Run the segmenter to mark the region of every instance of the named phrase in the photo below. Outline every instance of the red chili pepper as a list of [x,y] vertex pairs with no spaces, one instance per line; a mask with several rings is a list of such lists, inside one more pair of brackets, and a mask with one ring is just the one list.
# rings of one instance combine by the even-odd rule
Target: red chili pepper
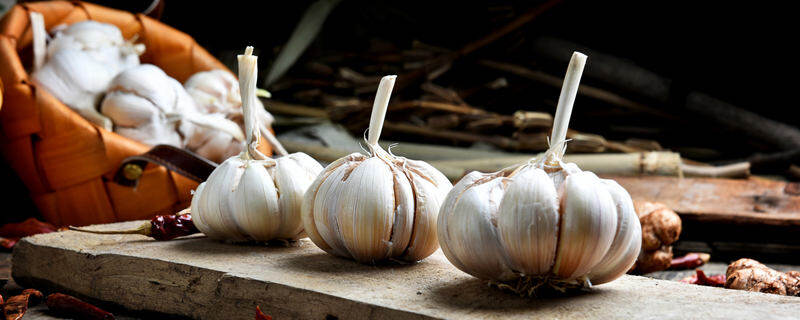
[[[17,320],[22,318],[29,306],[34,306],[40,302],[43,296],[42,293],[34,289],[26,289],[19,295],[9,298],[3,306],[3,313],[6,320]],[[2,300],[1,296],[0,300]]]
[[670,269],[689,269],[696,268],[706,263],[710,260],[710,255],[706,253],[689,253],[684,256],[675,258],[673,258],[671,262]]
[[272,317],[268,315],[265,315],[261,310],[259,306],[256,307],[255,320],[272,320]]
[[722,274],[707,276],[706,275],[703,270],[696,269],[696,274],[686,278],[680,280],[680,282],[699,285],[719,287],[724,287],[726,280],[726,275]]
[[150,222],[143,225],[136,229],[129,230],[109,231],[98,231],[74,227],[69,227],[70,230],[99,234],[139,234],[151,237],[156,240],[162,241],[169,240],[179,237],[194,234],[200,232],[193,223],[191,215],[186,209],[175,215],[165,215],[153,217]]
[[55,314],[67,318],[72,318],[92,320],[99,320],[114,319],[114,315],[93,305],[71,296],[59,293],[49,294],[46,300],[46,304],[49,310]]
[[20,238],[37,234],[46,233],[57,231],[57,228],[50,223],[42,222],[34,218],[30,218],[22,222],[6,224],[0,227],[0,247],[11,249],[17,242]]

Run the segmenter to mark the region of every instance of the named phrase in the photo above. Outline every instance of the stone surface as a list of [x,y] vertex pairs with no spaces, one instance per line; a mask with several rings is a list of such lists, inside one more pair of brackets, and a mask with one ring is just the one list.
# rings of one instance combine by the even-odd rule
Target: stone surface
[[[139,235],[97,235],[66,231],[25,238],[14,250],[12,271],[15,281],[28,286],[49,287],[116,304],[134,311],[152,311],[203,319],[251,319],[256,305],[278,319],[322,319],[332,316],[341,319],[497,319],[501,318],[538,319],[566,318],[570,319],[655,318],[659,319],[712,318],[796,318],[800,298],[754,293],[684,284],[635,276],[625,276],[611,283],[594,287],[590,291],[557,298],[522,298],[487,286],[485,282],[471,277],[451,266],[440,252],[419,263],[403,265],[390,263],[374,266],[360,264],[331,256],[318,249],[306,238],[294,246],[235,245],[216,242],[199,236],[160,243]],[[128,222],[94,227],[98,229],[125,229],[137,226],[143,222]]]

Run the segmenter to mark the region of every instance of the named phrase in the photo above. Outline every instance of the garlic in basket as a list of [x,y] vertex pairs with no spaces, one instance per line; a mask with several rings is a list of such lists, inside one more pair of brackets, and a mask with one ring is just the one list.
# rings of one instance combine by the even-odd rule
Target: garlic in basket
[[257,68],[257,57],[252,54],[252,47],[247,47],[244,55],[239,55],[239,76],[246,137],[246,148],[241,153],[226,160],[216,168],[205,182],[199,185],[192,199],[191,210],[195,224],[199,230],[212,238],[231,241],[245,241],[249,240],[264,241],[279,239],[289,240],[301,237],[303,233],[303,226],[300,214],[303,194],[323,167],[305,153],[287,154],[271,133],[267,137],[281,156],[275,160],[267,157],[257,150],[260,134],[255,91]]
[[[223,114],[227,118],[233,120],[241,125],[242,117],[241,99],[238,80],[229,71],[218,69],[194,73],[185,83],[184,87],[189,94],[194,100],[199,110],[205,113]],[[256,100],[256,112],[260,119],[261,130],[263,135],[267,135],[266,131],[268,127],[274,120],[271,114],[267,112],[260,100]]]
[[32,79],[50,93],[89,121],[108,130],[112,130],[112,122],[96,110],[100,99],[114,77],[123,70],[139,64],[139,55],[145,50],[143,45],[125,41],[119,29],[113,25],[88,20],[57,28],[54,38],[46,48],[46,53],[44,46],[46,34],[44,23],[40,14],[31,11],[31,19],[34,37],[34,63],[35,69],[32,74]]
[[193,100],[178,81],[170,77],[155,65],[145,64],[121,72],[112,82],[109,90],[101,105],[101,112],[114,121],[114,132],[149,145],[167,144],[179,147],[185,147],[213,161],[221,161],[240,152],[243,148],[244,134],[239,126],[222,115],[211,115],[200,113]]
[[388,259],[415,261],[423,259],[433,253],[438,247],[436,239],[436,218],[441,202],[452,185],[444,175],[427,163],[394,156],[381,148],[378,143],[391,92],[396,76],[386,76],[381,80],[372,110],[367,143],[371,152],[370,156],[354,153],[333,162],[320,174],[306,193],[302,209],[304,226],[309,237],[317,246],[334,255],[351,258],[361,262],[371,262]]
[[447,196],[439,214],[438,227],[439,242],[446,257],[458,268],[476,277],[489,280],[522,294],[532,294],[538,287],[549,286],[558,289],[573,287],[586,287],[611,281],[625,273],[635,261],[641,246],[641,227],[630,196],[620,185],[611,180],[601,179],[591,172],[580,170],[574,163],[565,163],[561,160],[566,148],[566,132],[586,56],[575,51],[569,65],[556,112],[549,150],[540,158],[499,172],[486,174],[472,172],[457,183]]

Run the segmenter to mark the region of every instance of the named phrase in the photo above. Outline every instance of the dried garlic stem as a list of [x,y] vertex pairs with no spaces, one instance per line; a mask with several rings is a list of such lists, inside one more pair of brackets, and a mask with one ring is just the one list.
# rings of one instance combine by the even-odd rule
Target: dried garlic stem
[[33,65],[33,71],[39,70],[44,65],[46,52],[46,40],[47,36],[45,24],[43,16],[41,13],[31,11],[29,14],[33,38],[33,52],[34,58]]
[[579,52],[574,52],[572,56],[565,76],[556,111],[550,141],[550,148],[547,152],[552,154],[558,159],[562,158],[566,149],[566,136],[569,122],[573,106],[577,93],[579,87],[579,83],[587,60],[587,56]]
[[378,88],[372,111],[368,133],[368,143],[371,148],[375,147],[380,148],[378,145],[378,141],[381,133],[392,90],[397,76],[395,75],[390,75],[382,78]]
[[253,56],[253,46],[248,46],[243,55],[238,55],[239,79],[242,101],[242,109],[244,118],[244,122],[247,147],[245,151],[246,156],[256,159],[262,160],[266,157],[257,150],[259,143],[259,120],[256,113],[255,93],[256,89],[257,69],[257,56]]

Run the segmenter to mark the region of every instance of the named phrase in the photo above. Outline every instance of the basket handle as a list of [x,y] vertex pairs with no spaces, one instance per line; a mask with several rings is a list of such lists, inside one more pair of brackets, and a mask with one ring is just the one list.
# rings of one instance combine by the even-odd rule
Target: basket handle
[[144,154],[128,157],[123,160],[113,180],[117,183],[121,185],[134,187],[138,185],[138,181],[148,163],[159,165],[184,176],[194,181],[201,182],[205,181],[211,173],[217,166],[217,164],[205,158],[187,150],[168,145],[157,145]]

